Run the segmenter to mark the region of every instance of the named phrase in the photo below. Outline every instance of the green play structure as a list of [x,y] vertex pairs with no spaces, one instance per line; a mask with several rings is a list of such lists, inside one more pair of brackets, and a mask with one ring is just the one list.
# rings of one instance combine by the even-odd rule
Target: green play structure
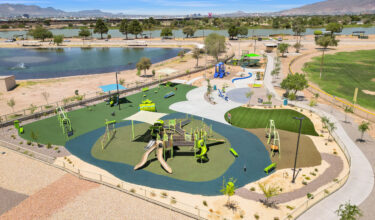
[[252,66],[256,66],[258,65],[260,60],[258,59],[254,59],[254,57],[258,57],[261,55],[250,53],[252,54],[243,54],[240,59],[232,59],[229,63],[229,64],[237,66],[246,67]]
[[279,159],[281,156],[281,149],[279,133],[276,128],[274,120],[271,119],[267,125],[265,129],[267,140],[267,144],[271,144],[270,148],[271,150],[272,156],[274,156],[276,152],[277,154],[278,152]]
[[63,107],[59,107],[57,108],[56,109],[57,119],[58,119],[60,126],[62,129],[64,135],[66,135],[66,137],[69,137],[73,135],[73,131],[70,119],[68,117]]
[[151,101],[152,100],[147,99],[143,101],[142,102],[139,106],[139,110],[144,111],[156,112],[156,104]]
[[116,125],[116,120],[108,121],[107,118],[105,122],[106,128],[106,129],[101,141],[102,150],[106,149],[105,148],[110,142],[114,137],[116,132],[115,123]]
[[18,130],[19,134],[23,134],[24,132],[24,127],[22,126],[20,126],[20,124],[19,120],[15,120],[14,123],[14,127]]
[[268,175],[269,173],[269,172],[276,168],[277,163],[276,165],[276,163],[273,163],[271,164],[265,168],[264,169],[264,173],[265,171]]

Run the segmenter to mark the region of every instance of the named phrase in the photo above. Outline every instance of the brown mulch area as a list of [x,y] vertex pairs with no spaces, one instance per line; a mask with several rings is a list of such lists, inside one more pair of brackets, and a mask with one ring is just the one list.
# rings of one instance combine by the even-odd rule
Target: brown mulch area
[[15,206],[17,205],[28,197],[27,195],[23,194],[13,191],[5,189],[0,187],[0,214],[2,214],[9,210]]
[[0,217],[0,219],[37,219],[46,218],[50,216],[58,210],[63,207],[71,201],[77,196],[81,193],[89,190],[99,186],[99,184],[94,183],[82,180],[70,174],[66,174],[59,179],[53,183],[37,192],[26,199],[18,205],[7,212]]
[[[291,192],[284,193],[273,197],[269,199],[269,202],[275,204],[288,202],[299,198],[304,197],[309,193],[316,191],[318,188],[331,182],[336,178],[337,178],[340,173],[343,169],[343,162],[340,157],[330,154],[322,153],[322,158],[330,165],[324,173],[314,180],[309,183],[305,186],[299,189],[295,190]],[[241,189],[236,190],[236,195],[246,199],[257,201],[263,201],[266,199],[264,195],[259,193],[253,192],[248,189],[244,188],[239,188]]]
[[[273,156],[271,155],[270,158],[272,162],[277,163],[277,169],[293,168],[298,134],[296,133],[282,130],[278,130],[280,138],[280,158],[277,153]],[[311,167],[320,165],[322,158],[311,138],[305,135],[301,135],[300,140],[299,148],[298,152],[297,167],[301,168],[304,167]],[[245,129],[256,135],[262,142],[266,147],[268,151],[271,154],[270,149],[271,144],[267,144],[267,139],[265,135],[265,128],[259,128],[257,129]]]

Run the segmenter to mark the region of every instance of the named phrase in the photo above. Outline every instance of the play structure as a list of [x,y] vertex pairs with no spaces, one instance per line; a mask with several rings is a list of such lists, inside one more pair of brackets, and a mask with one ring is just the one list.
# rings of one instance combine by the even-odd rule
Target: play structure
[[176,119],[172,119],[174,120],[169,120],[167,124],[162,120],[159,120],[149,127],[148,131],[151,135],[151,139],[148,143],[146,147],[144,148],[146,152],[144,153],[140,162],[135,166],[134,165],[134,170],[140,169],[142,167],[147,163],[148,157],[152,152],[156,150],[156,155],[158,160],[162,166],[168,173],[172,174],[172,169],[167,163],[164,159],[167,159],[167,152],[173,158],[174,147],[189,147],[194,153],[194,159],[195,157],[199,163],[208,162],[207,152],[208,150],[206,145],[207,141],[225,142],[225,140],[210,139],[212,132],[212,127],[209,127],[209,131],[207,133],[205,125],[203,128],[191,129],[189,133],[182,128],[191,122],[191,119],[181,120],[178,123]]
[[249,75],[245,77],[241,77],[232,79],[232,83],[233,83],[237,80],[247,79],[252,77],[252,73],[250,72],[248,73]]
[[219,62],[219,63],[215,65],[215,71],[214,78],[222,78],[226,75],[229,75],[229,72],[225,72],[225,66],[223,62]]
[[64,135],[66,135],[66,137],[69,137],[73,135],[73,131],[70,119],[68,117],[63,107],[59,107],[57,108],[56,109],[57,119],[58,119],[60,126],[62,129]]
[[156,104],[151,101],[152,100],[147,99],[145,100],[143,100],[141,104],[139,106],[139,110],[144,111],[156,112]]
[[252,54],[246,54],[242,55],[240,59],[233,59],[228,63],[235,66],[248,67],[256,66],[258,65],[260,60],[258,59],[254,59],[254,57],[258,57],[261,55],[250,53]]
[[223,93],[219,88],[218,91],[218,96],[222,98],[226,101],[228,101],[228,97],[225,93],[224,95],[224,91]]
[[279,133],[276,128],[274,120],[271,119],[267,125],[265,130],[267,139],[267,144],[271,144],[270,147],[272,155],[273,156],[276,154],[274,153],[278,153],[279,159],[281,156],[281,149],[280,142]]
[[20,124],[19,120],[15,120],[14,123],[14,127],[18,130],[19,134],[23,134],[24,132],[24,127],[20,125]]
[[107,120],[105,121],[106,129],[104,135],[103,134],[101,142],[102,150],[104,150],[105,148],[114,137],[116,132],[115,123],[116,125],[116,120],[109,121]]

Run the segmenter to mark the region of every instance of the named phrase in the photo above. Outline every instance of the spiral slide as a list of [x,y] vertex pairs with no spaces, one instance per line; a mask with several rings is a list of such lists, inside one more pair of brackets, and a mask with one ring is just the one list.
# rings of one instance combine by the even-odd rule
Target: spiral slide
[[156,149],[157,145],[155,144],[147,150],[144,154],[141,161],[134,167],[134,170],[136,170],[140,168],[145,165],[148,160],[148,157],[150,153]]
[[240,80],[250,78],[252,77],[252,73],[250,72],[248,72],[249,76],[236,78],[232,79],[232,83],[234,83],[236,80]]
[[163,157],[163,148],[159,147],[157,150],[157,158],[162,166],[167,172],[171,174],[172,172],[172,170],[166,162]]

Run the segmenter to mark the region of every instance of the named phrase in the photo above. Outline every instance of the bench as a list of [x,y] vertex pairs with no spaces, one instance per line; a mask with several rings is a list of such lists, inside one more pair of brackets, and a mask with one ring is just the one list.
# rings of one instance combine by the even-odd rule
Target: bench
[[164,98],[168,98],[175,95],[175,93],[173,92],[169,92],[171,93],[167,93],[164,97]]
[[276,163],[273,163],[271,164],[265,168],[264,169],[264,173],[265,171],[268,175],[269,173],[269,172],[273,170],[275,167],[276,169]]
[[19,129],[19,133],[22,134],[24,133],[24,127],[20,127]]
[[232,148],[230,148],[230,152],[236,157],[238,157],[239,156],[237,152]]
[[149,88],[148,87],[144,87],[143,89],[142,87],[142,92],[144,92],[149,91]]

